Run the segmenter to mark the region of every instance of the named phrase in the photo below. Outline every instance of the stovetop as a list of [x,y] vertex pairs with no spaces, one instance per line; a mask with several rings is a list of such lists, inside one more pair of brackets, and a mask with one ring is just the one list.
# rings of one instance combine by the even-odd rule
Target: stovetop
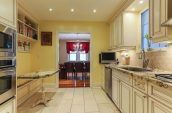
[[155,74],[155,76],[156,78],[165,82],[169,82],[172,83],[172,74]]

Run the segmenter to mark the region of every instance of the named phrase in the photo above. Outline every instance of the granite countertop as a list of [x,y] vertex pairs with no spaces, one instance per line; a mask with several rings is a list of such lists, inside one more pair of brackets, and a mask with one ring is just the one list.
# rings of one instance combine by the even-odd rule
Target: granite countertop
[[19,79],[34,79],[45,78],[53,75],[59,72],[59,70],[55,70],[57,71],[42,71],[36,72],[28,73],[24,75],[16,77]]
[[172,72],[168,71],[160,70],[156,69],[152,71],[137,72],[124,69],[120,68],[121,67],[137,67],[135,66],[131,66],[119,65],[115,65],[112,64],[108,66],[111,67],[113,69],[119,70],[119,71],[130,74],[134,76],[139,76],[144,78],[148,80],[154,81],[161,82],[168,85],[172,86],[172,83],[171,83],[157,79],[155,76],[157,74],[172,74]]

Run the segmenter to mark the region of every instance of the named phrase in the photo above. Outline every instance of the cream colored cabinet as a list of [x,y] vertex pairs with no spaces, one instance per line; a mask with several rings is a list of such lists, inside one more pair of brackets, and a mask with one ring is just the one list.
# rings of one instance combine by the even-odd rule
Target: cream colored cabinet
[[148,96],[145,94],[133,88],[133,113],[148,113],[148,108],[147,110],[148,106]]
[[168,27],[162,27],[161,24],[165,22],[167,19],[167,6],[168,0],[149,0],[150,2],[150,35],[153,39],[153,40],[157,42],[164,41],[165,41],[169,40],[172,36],[172,28]]
[[112,99],[114,103],[115,103],[118,108],[120,104],[119,102],[120,100],[119,101],[120,97],[120,89],[119,91],[120,85],[120,80],[114,76],[112,76]]
[[0,108],[0,113],[16,113],[16,110],[15,99],[11,100],[8,101],[10,102],[7,102],[1,105]]
[[120,84],[120,109],[122,113],[132,113],[132,87],[125,83],[121,81]]
[[172,113],[172,109],[168,107],[163,104],[162,104],[159,102],[151,98],[149,98],[149,113]]
[[137,39],[139,35],[138,36],[139,30],[138,31],[139,24],[139,20],[138,22],[139,16],[139,14],[138,13],[130,12],[123,12],[122,16],[121,20],[122,18],[122,29],[121,44],[123,46],[136,46],[137,44]]
[[138,15],[137,13],[129,12],[124,12],[122,13],[116,17],[114,21],[110,24],[110,47],[113,48],[125,46],[136,46],[137,42],[138,32],[137,25],[138,27]]
[[112,21],[110,24],[110,43],[109,41],[111,50],[112,48],[116,48],[118,46],[117,42],[118,42],[116,34],[116,26],[117,22],[116,21]]
[[8,25],[12,27],[16,27],[16,0],[0,0],[0,22],[1,22]]

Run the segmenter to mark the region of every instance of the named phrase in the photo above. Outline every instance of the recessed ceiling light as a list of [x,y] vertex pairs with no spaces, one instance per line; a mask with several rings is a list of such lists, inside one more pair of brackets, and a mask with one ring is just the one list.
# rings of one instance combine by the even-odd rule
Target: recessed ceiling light
[[54,10],[51,8],[49,8],[49,11],[52,12]]
[[69,11],[74,12],[74,9],[73,8]]
[[98,11],[95,9],[94,8],[93,13],[96,13]]
[[138,3],[143,4],[145,2],[142,0]]
[[133,8],[130,10],[134,11],[137,9]]

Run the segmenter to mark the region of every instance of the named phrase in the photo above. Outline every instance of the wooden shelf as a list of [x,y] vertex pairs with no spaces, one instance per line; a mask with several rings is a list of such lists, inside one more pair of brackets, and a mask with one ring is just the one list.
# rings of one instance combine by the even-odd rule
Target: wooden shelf
[[18,33],[18,40],[25,41],[36,42],[37,40],[30,37],[28,37],[22,34]]

